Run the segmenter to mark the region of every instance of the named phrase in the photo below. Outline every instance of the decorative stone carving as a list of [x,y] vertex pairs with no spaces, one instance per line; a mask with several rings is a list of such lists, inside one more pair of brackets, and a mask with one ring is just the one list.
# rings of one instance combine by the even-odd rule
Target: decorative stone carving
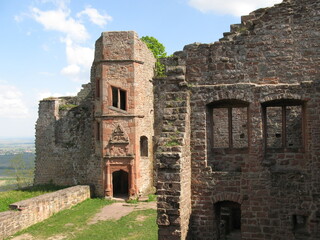
[[113,156],[127,156],[128,154],[128,146],[119,145],[121,146],[112,145],[110,148],[110,155]]
[[121,127],[119,126],[121,125],[118,125],[113,132],[109,143],[112,144],[129,144],[129,142],[128,138],[125,134]]

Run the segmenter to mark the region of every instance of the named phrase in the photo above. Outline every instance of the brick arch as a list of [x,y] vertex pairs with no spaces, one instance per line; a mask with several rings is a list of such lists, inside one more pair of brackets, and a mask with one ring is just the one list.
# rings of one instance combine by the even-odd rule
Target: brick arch
[[253,102],[254,98],[252,91],[249,91],[245,94],[244,95],[241,89],[229,90],[231,89],[226,89],[224,90],[226,91],[222,90],[217,91],[219,92],[213,91],[208,92],[206,100],[206,104],[210,104],[210,103],[223,100],[227,100],[242,101],[250,103]]
[[238,193],[228,193],[222,192],[224,193],[219,193],[214,195],[212,199],[213,204],[218,203],[216,202],[228,201],[235,202],[241,204],[242,204],[242,202],[241,195]]
[[263,103],[276,100],[282,100],[287,99],[288,101],[288,99],[304,101],[304,100],[301,95],[297,94],[283,93],[274,93],[276,94],[269,95],[261,99],[260,102]]

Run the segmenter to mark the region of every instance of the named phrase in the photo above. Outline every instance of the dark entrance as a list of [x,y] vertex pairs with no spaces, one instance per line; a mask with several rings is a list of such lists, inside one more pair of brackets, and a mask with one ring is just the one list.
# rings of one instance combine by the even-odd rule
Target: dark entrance
[[113,192],[113,197],[123,197],[127,198],[128,196],[128,173],[122,170],[120,170],[112,173]]
[[217,218],[218,238],[220,240],[240,240],[241,238],[241,205],[235,202],[227,201],[222,201],[224,202],[219,202],[215,204],[216,220]]

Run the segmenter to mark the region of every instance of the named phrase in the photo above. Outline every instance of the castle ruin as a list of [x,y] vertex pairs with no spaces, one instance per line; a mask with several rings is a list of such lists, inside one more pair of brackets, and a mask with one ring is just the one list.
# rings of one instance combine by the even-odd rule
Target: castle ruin
[[286,0],[270,8],[259,9],[241,18],[241,24],[231,25],[231,31],[218,41],[211,44],[191,44],[164,61],[167,77],[153,77],[154,58],[134,32],[104,32],[97,42],[90,83],[75,98],[46,99],[40,102],[36,147],[37,151],[35,184],[51,182],[59,184],[90,184],[97,195],[111,197],[118,195],[137,196],[145,194],[156,183],[158,198],[158,213],[159,239],[212,239],[219,240],[232,239],[261,240],[304,239],[313,240],[320,239],[320,22],[320,0]]

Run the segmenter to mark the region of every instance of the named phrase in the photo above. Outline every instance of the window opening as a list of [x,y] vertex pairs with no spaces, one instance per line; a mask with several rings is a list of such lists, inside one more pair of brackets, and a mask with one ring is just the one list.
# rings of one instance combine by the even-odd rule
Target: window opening
[[121,110],[126,110],[126,91],[123,90],[119,88],[113,87],[112,88],[112,106],[118,108],[123,109]]
[[96,98],[100,98],[100,79],[97,79],[96,82]]
[[126,110],[126,92],[123,90],[119,90],[120,94],[120,109],[125,110]]
[[112,106],[114,107],[118,107],[118,89],[114,87],[112,87]]
[[266,106],[264,111],[265,119],[265,133],[266,147],[270,149],[297,149],[303,147],[303,109],[301,103],[291,103],[287,101],[279,102],[270,103]]
[[100,122],[96,122],[96,140],[99,141],[100,141],[100,137],[101,127],[101,123]]
[[213,147],[215,148],[244,148],[248,147],[248,109],[247,104],[231,104],[215,104],[212,108],[212,115]]
[[148,157],[148,138],[146,136],[142,136],[141,138],[140,136],[140,155],[146,157]]

